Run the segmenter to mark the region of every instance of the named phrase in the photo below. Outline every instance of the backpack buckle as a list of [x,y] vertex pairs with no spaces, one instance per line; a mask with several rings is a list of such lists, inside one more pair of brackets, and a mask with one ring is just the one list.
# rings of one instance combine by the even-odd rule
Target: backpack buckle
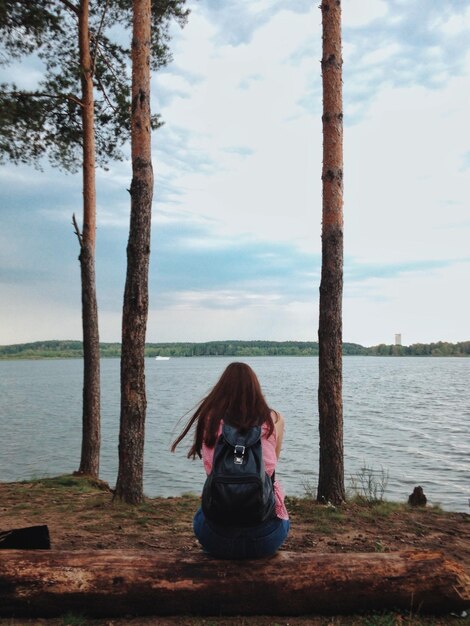
[[234,450],[234,463],[237,464],[242,464],[245,451],[245,446],[241,445],[235,445]]

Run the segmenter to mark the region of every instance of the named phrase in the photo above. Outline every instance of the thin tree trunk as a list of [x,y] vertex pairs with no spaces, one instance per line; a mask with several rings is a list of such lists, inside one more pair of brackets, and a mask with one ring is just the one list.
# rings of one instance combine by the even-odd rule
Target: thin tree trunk
[[100,364],[98,318],[96,292],[95,269],[96,211],[95,170],[94,103],[93,87],[92,62],[90,51],[89,28],[89,0],[81,0],[79,12],[79,46],[82,90],[83,154],[83,230],[81,237],[74,218],[75,225],[81,248],[79,259],[81,268],[84,369],[83,404],[83,425],[81,459],[78,473],[98,477],[99,471],[100,437]]
[[341,0],[324,0],[321,5],[323,21],[323,45],[322,68],[323,92],[323,157],[322,268],[320,292],[319,341],[319,385],[318,392],[320,447],[319,477],[317,497],[318,501],[339,504],[345,500],[343,443],[342,374],[342,302],[343,280],[343,144],[341,25]]
[[143,498],[143,464],[146,400],[144,359],[145,341],[148,310],[148,271],[150,251],[151,211],[153,191],[153,175],[151,157],[150,71],[151,13],[151,0],[133,0],[132,82],[131,144],[132,154],[131,213],[129,238],[127,250],[127,271],[124,297],[122,331],[121,375],[121,408],[119,446],[119,468],[115,496],[130,504],[139,504]]

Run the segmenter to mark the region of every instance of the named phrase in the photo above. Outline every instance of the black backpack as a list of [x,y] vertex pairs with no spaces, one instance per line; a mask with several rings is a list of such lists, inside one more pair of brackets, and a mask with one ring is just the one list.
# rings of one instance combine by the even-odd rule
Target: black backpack
[[275,516],[274,477],[270,477],[266,472],[262,454],[261,427],[256,426],[241,434],[236,428],[224,423],[222,432],[215,446],[212,470],[205,482],[202,495],[202,509],[206,518],[218,525],[236,527],[255,526]]

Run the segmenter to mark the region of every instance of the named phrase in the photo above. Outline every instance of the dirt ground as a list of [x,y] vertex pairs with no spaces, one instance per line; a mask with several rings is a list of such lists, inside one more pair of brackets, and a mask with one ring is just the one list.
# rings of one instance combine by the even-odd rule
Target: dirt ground
[[[66,476],[23,483],[0,483],[0,531],[38,524],[48,524],[53,549],[135,549],[152,551],[173,550],[195,553],[201,550],[192,532],[192,517],[198,505],[198,497],[189,495],[175,498],[150,498],[136,508],[113,501],[113,495],[105,483],[95,483],[77,477]],[[465,513],[449,513],[436,508],[412,508],[404,504],[381,502],[372,504],[362,500],[351,502],[337,508],[319,505],[309,498],[288,498],[286,502],[291,520],[291,532],[282,549],[295,552],[384,552],[412,549],[439,551],[463,565],[470,575],[470,515]],[[210,619],[194,618],[145,618],[102,620],[87,620],[79,616],[66,616],[57,620],[0,620],[0,624],[11,626],[47,624],[51,626],[122,625],[144,626],[159,625],[223,626],[231,624],[249,625],[288,624],[293,626],[311,624],[331,626],[360,623],[369,626],[387,626],[410,621],[410,616],[375,616],[364,618],[275,618],[271,617]],[[460,624],[470,625],[470,618],[451,616]],[[443,617],[429,622],[426,617],[421,623],[432,624],[447,623]]]

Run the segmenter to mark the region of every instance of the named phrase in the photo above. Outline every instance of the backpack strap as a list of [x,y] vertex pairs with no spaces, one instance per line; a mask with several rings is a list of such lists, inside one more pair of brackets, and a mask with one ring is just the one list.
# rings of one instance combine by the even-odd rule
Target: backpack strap
[[259,441],[261,437],[261,428],[257,426],[250,428],[247,432],[242,434],[234,427],[224,422],[222,431],[222,435],[225,440],[234,449],[234,458],[233,460],[236,465],[242,465],[246,448],[251,447]]
[[247,447],[253,446],[261,437],[261,426],[256,426],[252,427],[243,434],[238,431],[238,429],[224,422],[222,432],[223,437],[227,443],[233,447],[237,445],[243,445]]

